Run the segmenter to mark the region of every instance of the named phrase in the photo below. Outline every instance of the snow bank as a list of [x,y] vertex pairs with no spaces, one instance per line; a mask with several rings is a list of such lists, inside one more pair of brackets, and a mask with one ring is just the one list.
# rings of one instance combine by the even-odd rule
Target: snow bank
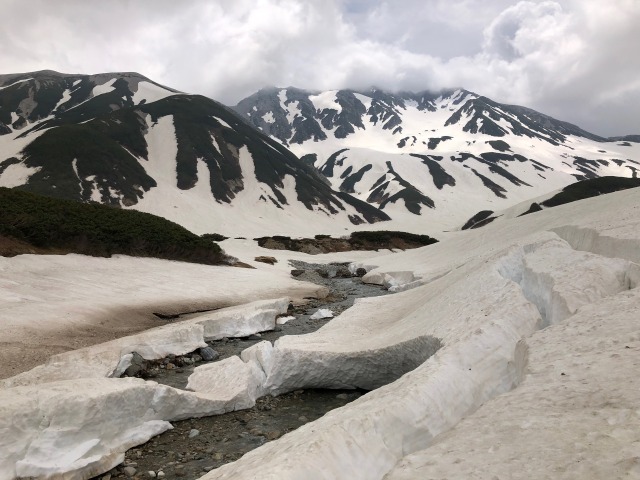
[[[158,359],[170,354],[184,354],[206,345],[205,340],[234,335],[246,335],[274,327],[276,315],[286,312],[289,301],[284,298],[229,308],[99,345],[54,356],[45,365],[3,381],[0,390],[0,478],[34,477],[45,478],[87,478],[104,472],[123,461],[125,451],[172,427],[167,421],[222,413],[252,406],[264,378],[262,371],[252,372],[255,362],[249,362],[244,376],[238,376],[238,369],[229,370],[231,375],[224,376],[224,365],[245,362],[236,357],[219,362],[218,373],[224,378],[223,387],[214,392],[197,385],[202,393],[185,392],[151,382],[129,378],[104,378],[116,371],[120,374],[128,365],[134,351],[146,359]],[[244,392],[242,388],[252,374],[256,379],[253,392]],[[206,366],[195,369],[199,373],[207,371]],[[190,383],[197,383],[198,373]]]
[[0,382],[0,388],[8,388],[64,380],[114,376],[118,376],[130,365],[131,353],[136,352],[147,360],[161,359],[170,354],[182,355],[206,346],[205,341],[220,339],[224,337],[240,337],[275,328],[276,316],[286,312],[289,304],[288,297],[274,300],[260,301],[236,307],[232,307],[201,315],[194,318],[148,330],[139,334],[125,337],[97,345],[53,356],[45,364],[23,373]]
[[215,399],[227,405],[230,410],[237,410],[249,408],[254,405],[257,398],[265,395],[264,385],[271,358],[272,346],[270,342],[263,341],[243,351],[241,357],[234,356],[218,362],[204,365],[197,367],[189,378],[187,388],[196,392],[206,394],[208,398]]
[[[167,427],[165,421],[250,407],[258,396],[314,387],[375,389],[370,393],[206,475],[205,479],[244,478],[285,479],[382,478],[387,474],[417,477],[428,456],[464,418],[480,418],[470,432],[501,430],[500,418],[516,418],[512,424],[522,429],[529,409],[543,419],[548,398],[556,398],[565,428],[556,432],[594,446],[573,448],[580,453],[603,452],[598,465],[613,465],[631,472],[636,468],[630,447],[637,442],[637,387],[628,381],[636,374],[634,357],[624,359],[618,376],[616,355],[631,354],[640,338],[635,325],[640,296],[634,288],[638,283],[638,266],[632,262],[640,245],[640,193],[627,191],[570,204],[475,231],[451,234],[447,242],[364,262],[379,265],[368,274],[412,272],[398,280],[398,288],[419,278],[425,284],[390,296],[363,299],[313,334],[282,337],[272,346],[263,341],[235,357],[197,368],[188,383],[192,393],[131,379],[87,378],[0,390],[0,446],[2,475],[46,475],[64,471],[84,477],[105,470],[120,460],[123,449]],[[195,320],[185,324],[181,343],[223,333]],[[570,379],[575,393],[564,398],[560,383],[545,385],[548,375],[559,376],[552,359]],[[529,456],[529,445],[542,447],[552,436],[532,425],[540,435],[521,443],[520,459]],[[520,414],[505,405],[487,411],[489,406],[522,392]],[[601,344],[587,328],[606,329],[612,316],[612,334]],[[570,403],[588,390],[594,394],[581,400],[587,406],[578,416]],[[618,444],[591,432],[604,421]],[[444,457],[448,450],[444,442],[442,467],[447,475],[456,456]],[[593,231],[589,238],[608,238],[601,241],[577,241],[579,231]],[[539,364],[543,375],[531,391],[526,390]],[[282,306],[263,305],[271,323]],[[482,459],[487,445],[480,442],[469,458]],[[511,457],[495,455],[497,473]],[[549,323],[538,342],[525,339]],[[603,413],[589,424],[583,417],[595,411]],[[596,386],[609,371],[611,385]],[[553,336],[561,328],[567,328],[565,335]],[[562,347],[573,353],[561,358]],[[509,429],[499,432],[507,442]],[[256,312],[257,324],[266,319]],[[619,396],[611,399],[606,387]],[[607,401],[616,406],[608,412]],[[624,445],[617,450],[606,445]]]

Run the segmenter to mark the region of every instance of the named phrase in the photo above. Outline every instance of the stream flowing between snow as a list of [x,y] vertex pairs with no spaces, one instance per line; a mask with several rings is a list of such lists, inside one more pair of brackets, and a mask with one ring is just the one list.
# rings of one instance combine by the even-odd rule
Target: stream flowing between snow
[[[124,463],[97,478],[105,480],[127,476],[135,478],[173,478],[196,479],[213,469],[236,460],[246,453],[303,425],[319,418],[329,411],[342,406],[360,397],[366,391],[308,389],[295,391],[276,397],[266,396],[258,399],[254,407],[221,415],[191,419],[173,423],[174,428],[127,452]],[[216,352],[215,362],[239,354],[245,349],[263,340],[272,342],[284,335],[299,335],[313,332],[328,322],[331,318],[311,319],[313,313],[320,309],[330,309],[335,317],[354,304],[355,299],[390,294],[383,287],[364,283],[357,277],[348,276],[347,264],[314,264],[298,261],[290,261],[300,280],[316,283],[330,288],[329,296],[323,299],[310,299],[306,305],[291,306],[287,315],[293,318],[271,331],[243,338],[230,338],[209,342],[209,346]],[[196,366],[207,362],[199,360],[200,355],[188,355],[176,358],[172,356],[148,366],[144,376],[156,382],[182,389],[186,388],[188,378]]]

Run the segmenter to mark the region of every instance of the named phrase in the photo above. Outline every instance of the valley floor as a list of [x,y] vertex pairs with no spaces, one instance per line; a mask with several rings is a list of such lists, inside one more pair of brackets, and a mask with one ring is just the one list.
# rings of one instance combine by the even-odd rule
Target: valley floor
[[214,302],[238,305],[54,357],[43,365],[0,382],[0,479],[30,476],[78,478],[101,474],[123,461],[123,452],[172,427],[169,422],[251,408],[260,397],[312,389],[364,389],[369,393],[204,475],[210,479],[459,478],[638,478],[640,437],[637,382],[640,299],[640,192],[629,190],[574,203],[469,231],[449,233],[438,244],[403,252],[349,252],[314,259],[317,263],[354,259],[350,269],[366,268],[364,281],[386,286],[394,295],[362,299],[315,332],[258,342],[236,355],[195,368],[184,391],[140,379],[116,378],[131,363],[133,351],[151,360],[194,351],[212,340],[274,329],[277,317],[286,314],[290,299],[324,294],[320,287],[291,280],[286,259],[310,259],[301,253],[257,249],[251,241],[223,241],[224,249],[243,260],[259,255],[275,256],[278,262],[273,266],[251,261],[259,270],[225,269],[119,258],[96,263],[70,256],[56,258],[28,256],[2,260],[2,313],[13,342],[37,332],[44,318],[69,332],[78,327],[67,318],[84,318],[98,325],[106,311],[115,319],[118,306],[170,305],[166,313],[201,309]]

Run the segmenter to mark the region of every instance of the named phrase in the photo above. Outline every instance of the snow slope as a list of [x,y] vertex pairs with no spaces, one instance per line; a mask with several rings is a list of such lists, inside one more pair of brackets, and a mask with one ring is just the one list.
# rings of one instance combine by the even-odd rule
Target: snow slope
[[638,446],[640,417],[636,408],[640,399],[637,371],[640,345],[637,322],[640,311],[640,297],[637,288],[602,300],[582,309],[573,317],[563,323],[535,333],[526,340],[529,354],[529,369],[520,387],[487,403],[441,438],[430,448],[408,455],[385,476],[386,480],[425,478],[455,478],[568,479],[639,478]]
[[[295,188],[297,179],[290,175],[285,176],[282,187],[274,187],[259,181],[256,174],[255,158],[245,146],[238,151],[238,161],[241,172],[242,189],[234,195],[233,201],[229,203],[219,202],[213,196],[210,185],[210,171],[203,160],[197,160],[197,182],[193,188],[185,190],[178,187],[176,169],[177,141],[172,115],[159,118],[154,124],[147,116],[148,132],[145,137],[149,150],[149,161],[139,160],[148,175],[155,179],[157,186],[148,192],[131,208],[160,216],[180,224],[198,234],[214,232],[232,236],[245,236],[254,237],[277,234],[296,236],[306,231],[339,234],[344,233],[351,224],[347,215],[358,215],[357,210],[348,208],[344,213],[331,214],[320,205],[310,209],[300,202]],[[277,190],[287,201],[283,208],[266,199],[274,197],[273,188]]]

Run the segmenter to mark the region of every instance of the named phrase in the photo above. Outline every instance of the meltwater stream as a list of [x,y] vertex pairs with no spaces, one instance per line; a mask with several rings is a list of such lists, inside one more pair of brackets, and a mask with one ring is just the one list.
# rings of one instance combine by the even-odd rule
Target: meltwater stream
[[[221,415],[191,419],[173,423],[174,429],[155,437],[146,443],[127,451],[124,463],[98,478],[104,479],[121,477],[148,478],[173,478],[196,479],[213,469],[236,460],[246,453],[303,425],[319,418],[329,411],[342,406],[361,396],[366,391],[308,389],[295,391],[276,397],[266,396],[258,399],[254,407]],[[322,300],[312,299],[305,305],[291,308],[287,315],[295,317],[272,331],[244,338],[218,340],[209,343],[210,347],[217,352],[219,360],[236,355],[257,342],[266,340],[272,342],[284,335],[297,335],[314,332],[331,319],[311,320],[311,315],[321,308],[329,309],[337,316],[352,305],[357,298],[379,296],[390,293],[382,287],[363,283],[360,278],[347,276],[346,264],[313,264],[291,260],[298,279],[328,286],[330,295]],[[187,381],[194,368],[204,362],[191,363],[193,357],[186,356],[188,360],[184,358],[169,358],[151,367],[147,373],[153,381],[182,389],[186,387]],[[174,368],[167,368],[169,362]]]

